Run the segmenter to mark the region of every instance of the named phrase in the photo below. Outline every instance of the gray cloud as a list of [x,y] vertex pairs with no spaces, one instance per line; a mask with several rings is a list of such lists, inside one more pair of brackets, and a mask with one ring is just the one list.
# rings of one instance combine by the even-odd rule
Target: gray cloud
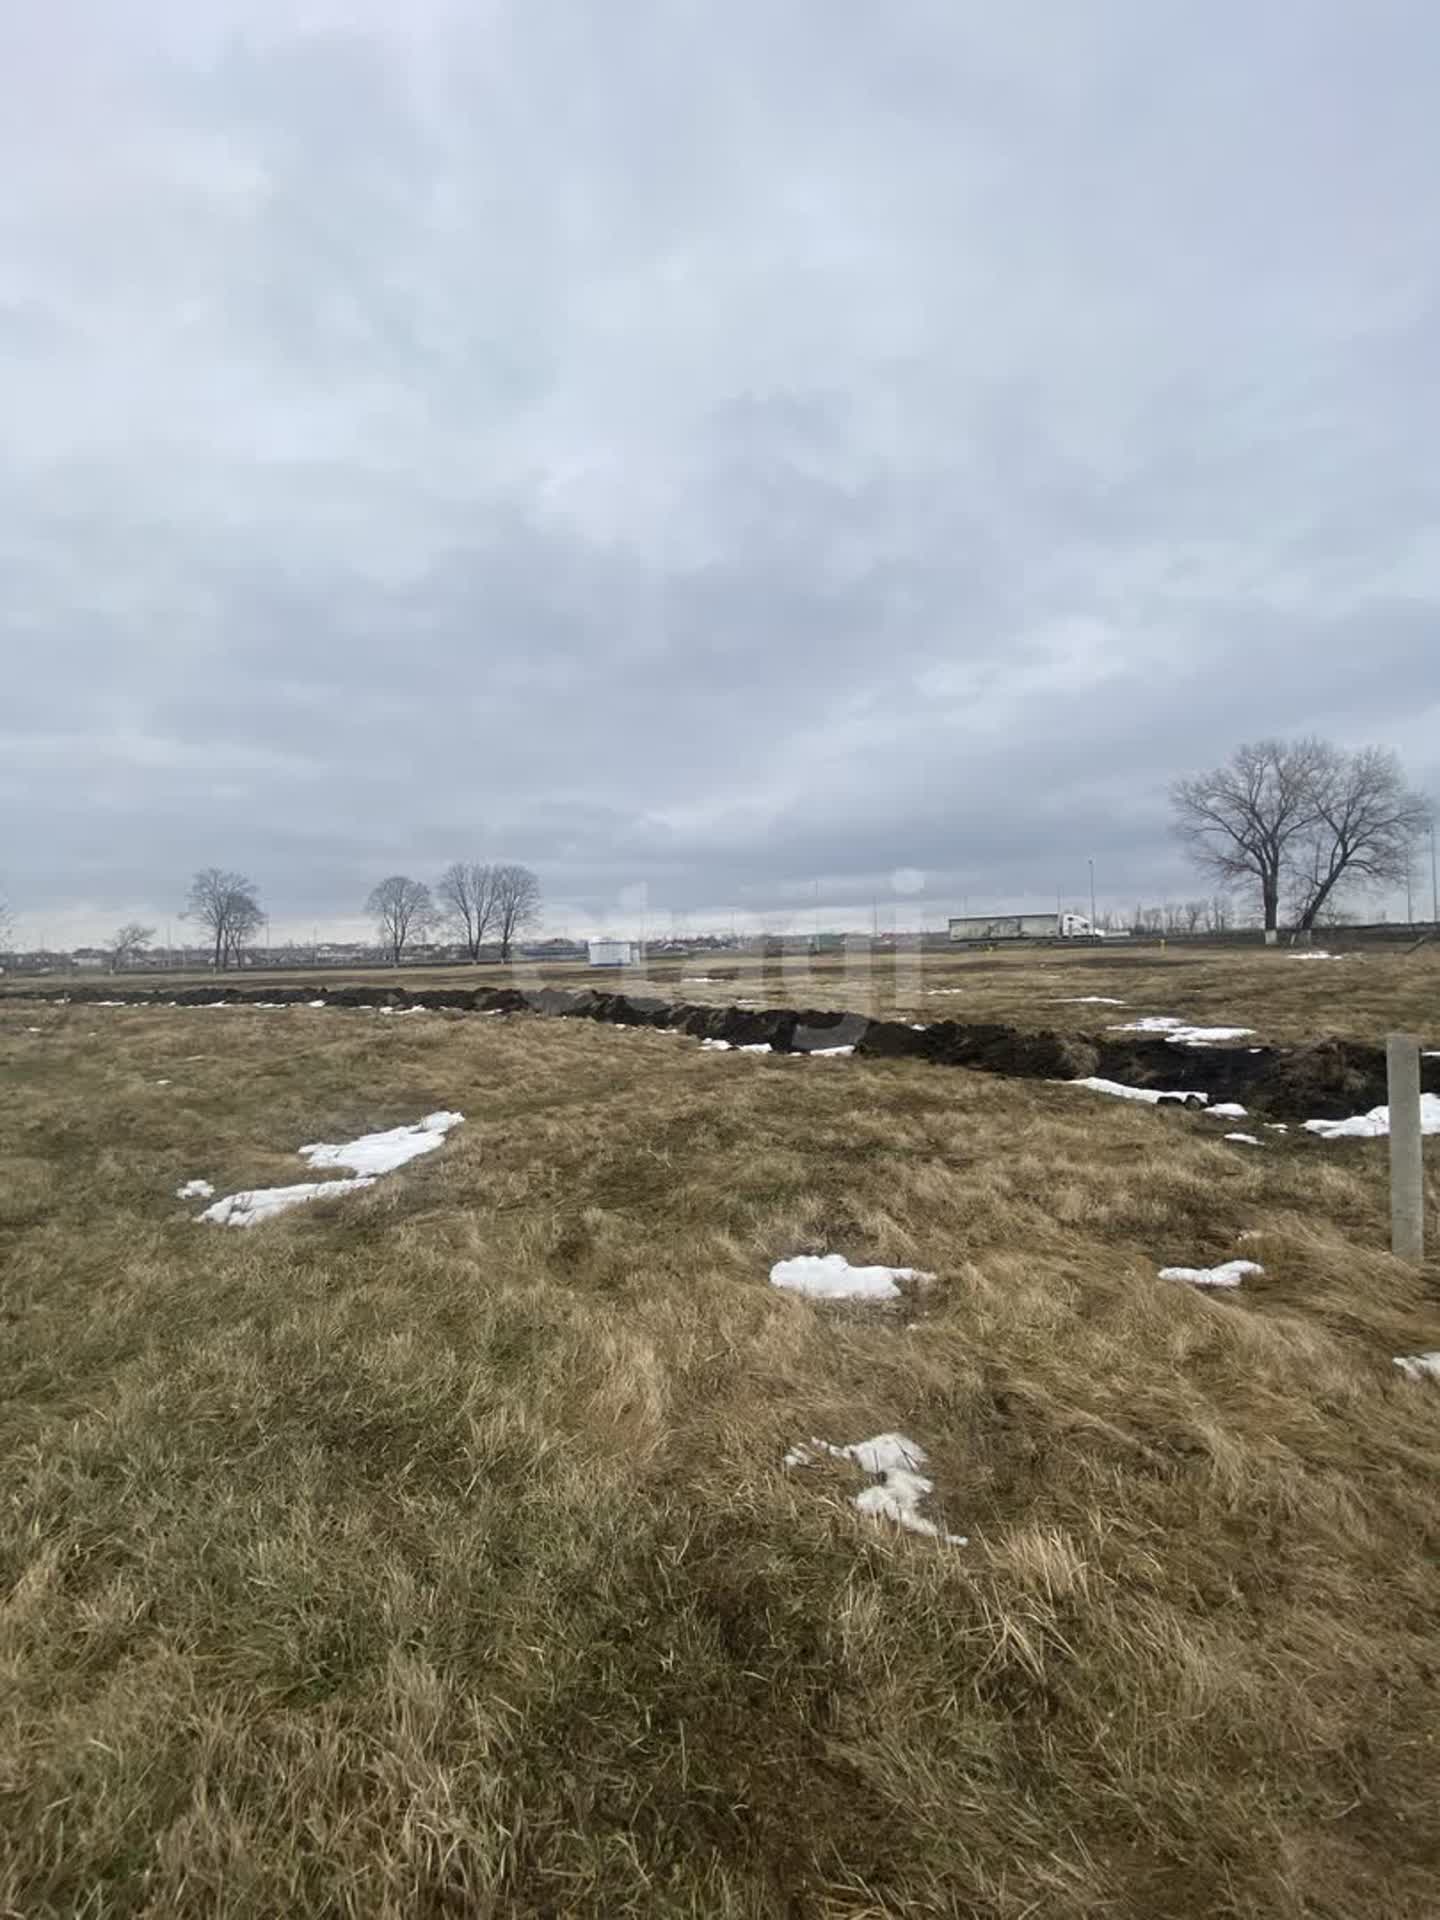
[[1440,251],[1428,192],[1440,155],[1431,97],[1440,26],[1421,3],[1096,1],[1010,17],[1003,9],[647,0],[625,7],[200,0],[183,11],[127,0],[99,21],[65,6],[0,24],[0,650],[0,881],[28,919],[98,932],[124,912],[178,906],[189,870],[214,860],[252,870],[282,925],[347,917],[381,871],[491,853],[535,863],[563,921],[599,918],[644,887],[652,915],[867,907],[899,867],[925,872],[924,910],[1080,894],[1091,854],[1117,903],[1190,888],[1165,834],[1165,783],[1250,734],[1308,729],[1397,743],[1419,779],[1436,781],[1440,578]]

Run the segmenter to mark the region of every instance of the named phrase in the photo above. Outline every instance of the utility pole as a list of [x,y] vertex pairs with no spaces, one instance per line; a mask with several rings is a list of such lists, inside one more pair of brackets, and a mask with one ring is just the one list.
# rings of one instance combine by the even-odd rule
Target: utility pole
[[1432,925],[1440,923],[1440,883],[1437,878],[1436,824],[1432,813],[1429,831],[1432,874]]
[[1088,861],[1091,914],[1091,932],[1096,932],[1097,922],[1094,860],[1092,856]]

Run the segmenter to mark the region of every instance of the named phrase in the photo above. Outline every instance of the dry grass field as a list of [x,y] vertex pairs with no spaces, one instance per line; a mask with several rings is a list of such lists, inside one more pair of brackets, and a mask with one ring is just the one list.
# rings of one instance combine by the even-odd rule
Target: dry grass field
[[[527,1017],[45,1007],[0,1001],[0,1223],[6,1484],[0,1515],[0,1913],[17,1916],[717,1916],[969,1916],[1005,1920],[1430,1920],[1439,1910],[1440,1385],[1401,1378],[1391,1357],[1440,1346],[1440,1288],[1386,1256],[1384,1145],[1275,1134],[1247,1150],[1207,1116],[1114,1104],[1080,1089],[897,1063],[711,1053],[676,1035]],[[1100,955],[927,966],[949,1016],[1035,1019],[1046,994],[1115,994],[1136,1011],[1226,1017],[1282,1038],[1427,1023],[1439,962],[1425,955],[1337,961]],[[199,1224],[175,1188],[201,1175],[219,1192],[307,1178],[295,1148],[411,1121],[442,1107],[467,1116],[441,1148],[362,1190],[245,1230]],[[929,1450],[930,1516],[969,1541],[950,1547],[854,1510],[866,1476],[844,1461],[786,1470],[795,1442],[851,1443],[896,1430]],[[809,1250],[933,1273],[891,1306],[825,1305],[770,1286],[771,1263]],[[1232,1294],[1201,1294],[1156,1272],[1244,1255],[1266,1269]],[[795,1002],[774,964],[756,997]]]
[[[652,959],[643,967],[598,971],[578,963],[450,968],[235,972],[216,983],[260,991],[267,984],[394,984],[410,990],[448,986],[603,988],[697,1002],[847,1008],[873,1016],[982,1021],[1087,1032],[1150,1015],[1174,1015],[1201,1024],[1253,1027],[1264,1042],[1295,1044],[1326,1034],[1379,1044],[1388,1030],[1416,1030],[1440,1042],[1440,946],[1372,947],[1325,960],[1301,958],[1287,950],[1186,946],[1128,948],[1119,943],[1110,947],[813,956],[797,954],[763,958],[738,954]],[[96,990],[203,984],[214,975],[152,975],[142,972],[119,977],[89,976],[76,983]],[[7,982],[8,991],[64,990],[64,980]]]

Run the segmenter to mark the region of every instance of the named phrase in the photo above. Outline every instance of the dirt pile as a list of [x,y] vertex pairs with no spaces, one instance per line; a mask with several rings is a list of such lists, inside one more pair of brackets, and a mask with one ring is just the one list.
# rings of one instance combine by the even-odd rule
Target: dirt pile
[[[849,1047],[862,1057],[915,1060],[1020,1078],[1066,1080],[1095,1076],[1141,1088],[1205,1095],[1212,1101],[1236,1101],[1279,1119],[1334,1118],[1370,1109],[1387,1098],[1384,1048],[1328,1038],[1300,1048],[1178,1045],[1164,1037],[1075,1034],[990,1023],[938,1022],[923,1026],[833,1009],[756,1008],[677,1002],[594,989],[443,988],[412,991],[400,986],[260,987],[209,986],[172,991],[105,986],[12,993],[10,998],[51,1003],[202,1006],[257,1004],[530,1014],[677,1031],[738,1046],[767,1045],[779,1053],[811,1053]],[[1440,1094],[1440,1060],[1421,1061],[1424,1090]]]

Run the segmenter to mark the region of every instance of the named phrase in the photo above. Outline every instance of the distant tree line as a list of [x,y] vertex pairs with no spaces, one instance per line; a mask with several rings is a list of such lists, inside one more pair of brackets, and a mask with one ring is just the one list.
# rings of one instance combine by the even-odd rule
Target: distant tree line
[[454,862],[444,871],[433,892],[427,884],[399,874],[386,877],[370,892],[365,908],[375,919],[377,938],[393,964],[399,965],[409,942],[438,926],[448,928],[471,962],[478,961],[486,943],[498,942],[502,963],[509,960],[516,936],[540,917],[541,893],[538,878],[530,868],[514,863]]
[[[515,863],[453,862],[434,886],[402,874],[389,875],[369,891],[364,908],[374,921],[377,941],[392,964],[399,966],[407,950],[437,929],[446,929],[471,961],[478,961],[486,944],[499,944],[501,961],[509,961],[517,937],[540,918],[541,883],[531,868]],[[194,874],[182,917],[203,928],[216,971],[237,965],[265,920],[256,884],[243,874],[212,867]],[[135,963],[153,942],[155,929],[130,922],[113,934],[108,948],[116,971]]]

